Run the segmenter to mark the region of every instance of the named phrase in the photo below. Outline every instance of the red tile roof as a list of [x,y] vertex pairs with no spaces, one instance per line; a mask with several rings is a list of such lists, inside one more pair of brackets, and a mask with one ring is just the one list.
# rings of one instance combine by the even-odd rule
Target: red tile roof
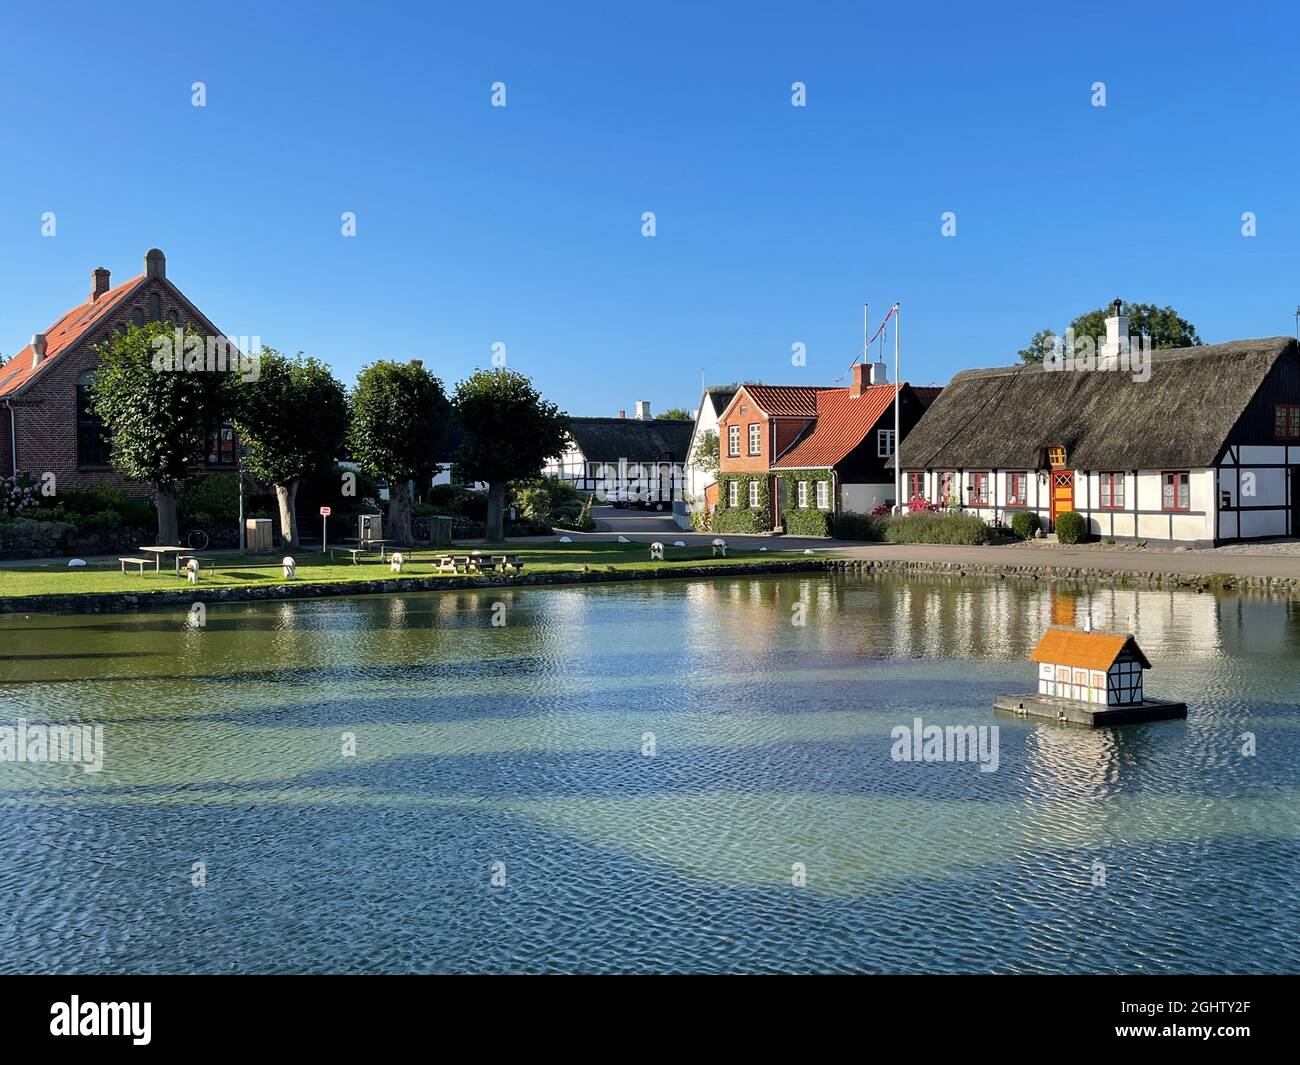
[[770,416],[786,416],[815,417],[817,413],[817,396],[822,389],[814,386],[799,386],[747,384],[742,387],[752,400],[762,411]]
[[33,351],[29,343],[0,369],[0,396],[12,395],[46,369],[58,355],[72,346],[97,324],[144,280],[143,274],[107,291],[97,299],[88,299],[82,304],[67,312],[45,331],[46,353],[39,366],[33,367],[32,362]]
[[816,428],[773,464],[773,468],[793,469],[831,468],[841,461],[861,442],[880,418],[893,404],[895,391],[892,383],[868,386],[857,399],[851,397],[849,388],[827,389],[816,394]]

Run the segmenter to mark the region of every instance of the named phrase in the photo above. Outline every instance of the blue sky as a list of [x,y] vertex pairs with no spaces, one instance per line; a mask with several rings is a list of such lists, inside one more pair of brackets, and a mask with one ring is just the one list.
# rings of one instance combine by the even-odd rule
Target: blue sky
[[[1115,298],[1175,305],[1209,341],[1293,333],[1300,296],[1297,185],[1300,16],[1278,5],[675,3],[248,5],[7,5],[0,17],[0,104],[6,161],[0,176],[0,353],[11,354],[86,294],[94,265],[131,277],[152,245],[167,252],[169,276],[226,332],[327,359],[346,382],[373,358],[423,358],[451,387],[506,343],[508,362],[574,415],[610,414],[648,398],[655,409],[696,404],[700,379],[833,384],[860,348],[862,302],[871,301],[873,321],[900,299],[905,379],[941,383],[963,367],[1011,362],[1032,333]],[[807,107],[791,107],[792,82],[807,84]],[[340,235],[342,212],[356,212],[357,237]],[[940,236],[942,212],[956,212],[957,236]],[[508,106],[492,108],[490,85],[505,82]],[[206,83],[207,107],[191,106],[192,82]],[[1240,235],[1244,211],[1257,214],[1257,237]],[[657,236],[641,236],[642,212],[656,213]],[[45,211],[56,212],[57,236],[40,235]],[[793,343],[806,344],[807,366],[790,366]],[[1105,82],[1107,107],[1092,107],[1093,82]]]

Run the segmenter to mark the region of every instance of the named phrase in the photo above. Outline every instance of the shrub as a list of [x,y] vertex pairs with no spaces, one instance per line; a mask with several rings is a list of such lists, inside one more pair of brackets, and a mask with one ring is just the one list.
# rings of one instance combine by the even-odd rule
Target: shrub
[[714,512],[712,520],[712,531],[717,532],[742,533],[760,533],[769,531],[768,515],[766,509],[734,508],[717,508]]
[[830,535],[831,515],[826,511],[808,508],[793,508],[785,511],[783,515],[785,531],[787,535],[826,537]]
[[702,506],[690,512],[690,516],[693,529],[698,532],[708,532],[712,530],[711,514],[707,507]]
[[29,474],[21,474],[17,476],[8,476],[0,477],[0,512],[11,517],[24,511],[31,511],[40,505],[41,498]]
[[572,483],[553,477],[537,477],[524,481],[515,482],[510,485],[511,503],[523,518],[549,525],[563,516],[575,520],[584,508],[585,497]]
[[990,527],[977,515],[958,513],[915,513],[891,518],[885,523],[884,540],[893,543],[921,543],[967,545],[983,544],[989,542],[991,535]]
[[883,515],[875,512],[881,509],[877,507],[870,516],[854,512],[843,512],[835,516],[833,523],[833,533],[836,538],[863,541],[881,541],[884,536],[884,528],[887,520],[888,508],[884,508]]
[[1030,511],[1019,511],[1012,516],[1011,525],[1012,532],[1021,539],[1031,539],[1041,526],[1041,521],[1037,513]]
[[1066,544],[1076,544],[1088,540],[1089,530],[1087,521],[1082,514],[1073,511],[1060,514],[1056,517],[1055,529],[1059,542]]
[[224,524],[237,523],[239,515],[239,494],[238,473],[222,473],[197,476],[187,481],[181,491],[177,505],[178,517],[182,523],[208,527]]
[[[571,517],[567,513],[561,514],[554,520],[556,525],[576,531],[590,532],[596,530],[596,522],[590,512],[594,496],[588,496],[579,508],[577,514]],[[567,504],[561,510],[567,510]]]

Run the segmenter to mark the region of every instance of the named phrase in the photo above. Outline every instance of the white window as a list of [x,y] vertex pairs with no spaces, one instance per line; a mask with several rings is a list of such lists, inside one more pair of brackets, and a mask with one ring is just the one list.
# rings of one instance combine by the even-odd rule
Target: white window
[[738,506],[738,482],[733,480],[728,483],[728,506],[734,508]]
[[760,423],[750,423],[748,427],[748,454],[755,457],[761,453],[761,427]]
[[808,508],[808,482],[804,481],[799,481],[797,491],[797,506],[800,508]]
[[728,452],[729,456],[740,456],[740,427],[737,425],[732,425],[728,427]]
[[895,433],[893,429],[880,429],[877,434],[878,440],[878,457],[888,458],[894,453],[894,441]]
[[756,509],[759,505],[759,482],[751,479],[748,483],[748,506]]
[[818,509],[829,509],[829,483],[825,480],[819,480],[816,485],[816,504]]

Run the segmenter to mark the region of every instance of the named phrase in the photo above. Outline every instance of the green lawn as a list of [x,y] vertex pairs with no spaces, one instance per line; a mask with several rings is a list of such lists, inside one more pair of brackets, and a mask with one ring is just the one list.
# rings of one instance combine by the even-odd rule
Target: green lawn
[[[679,566],[706,560],[726,564],[799,557],[793,552],[738,550],[729,547],[727,559],[712,559],[710,546],[678,548],[665,545],[665,560],[650,562],[648,543],[619,544],[615,542],[535,543],[478,546],[473,549],[488,553],[510,552],[519,556],[525,565],[524,572],[579,571],[585,566],[594,571],[631,571]],[[143,578],[130,566],[125,576],[116,561],[91,563],[85,567],[68,568],[65,562],[0,567],[0,595],[12,596],[182,589],[190,587],[186,579],[175,575],[171,559],[163,559],[160,574],[148,567]],[[199,586],[207,588],[283,584],[281,567],[248,568],[248,563],[278,563],[279,553],[273,556],[220,555],[203,569]],[[334,560],[311,549],[295,552],[298,582],[340,582],[399,577],[373,555],[359,565]],[[445,549],[419,548],[409,553],[401,577],[436,576],[431,558]],[[468,554],[470,547],[452,547],[451,554]]]

